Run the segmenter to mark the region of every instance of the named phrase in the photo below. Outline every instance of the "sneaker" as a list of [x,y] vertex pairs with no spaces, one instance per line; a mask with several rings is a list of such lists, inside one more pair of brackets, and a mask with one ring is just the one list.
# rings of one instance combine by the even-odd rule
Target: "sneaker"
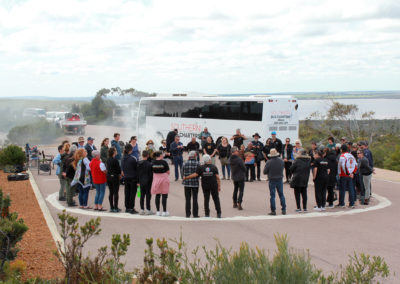
[[336,207],[334,205],[330,205],[326,207],[329,209],[332,209]]
[[275,216],[277,214],[275,213],[277,212],[273,211],[269,213],[268,214],[268,215]]
[[317,207],[314,207],[313,210],[319,212],[321,211],[321,208]]
[[169,216],[169,212],[167,211],[165,212],[163,212],[162,215],[164,217],[168,217]]
[[132,209],[130,213],[133,214],[139,214],[137,213],[139,212],[134,209]]
[[286,215],[286,210],[282,210],[282,215]]
[[156,216],[161,216],[161,212],[159,211],[157,211],[156,214]]
[[145,215],[145,211],[142,209],[140,209],[139,214],[140,215]]
[[261,178],[256,179],[259,181],[261,181]]
[[295,212],[300,213],[301,211],[301,209],[296,209]]
[[217,218],[222,218],[221,213],[217,213]]
[[145,213],[145,215],[154,215],[155,213],[154,212],[150,210],[146,210]]
[[322,206],[321,211],[326,211],[326,209],[327,208],[323,207]]
[[127,213],[131,213],[132,209],[126,209],[125,212]]
[[351,205],[353,206],[349,206],[349,208],[354,209],[356,208],[355,205]]
[[112,213],[116,212],[114,208],[112,208],[108,211]]
[[304,214],[305,213],[308,213],[308,210],[307,209],[303,209]]
[[117,208],[113,209],[115,210],[115,213],[121,212],[121,209]]

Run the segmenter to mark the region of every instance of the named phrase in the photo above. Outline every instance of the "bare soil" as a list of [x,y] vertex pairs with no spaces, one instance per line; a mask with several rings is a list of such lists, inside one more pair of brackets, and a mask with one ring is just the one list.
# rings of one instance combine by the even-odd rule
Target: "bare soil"
[[35,196],[29,180],[23,181],[15,181],[11,182],[7,181],[7,175],[0,170],[0,186],[4,194],[10,194],[11,202],[10,212],[17,212],[28,227],[28,230],[19,244],[20,248],[17,259],[24,261],[26,265],[26,269],[23,275],[24,279],[28,278],[39,277],[43,279],[54,279],[64,277],[64,268],[54,254],[57,249],[55,242],[51,234]]

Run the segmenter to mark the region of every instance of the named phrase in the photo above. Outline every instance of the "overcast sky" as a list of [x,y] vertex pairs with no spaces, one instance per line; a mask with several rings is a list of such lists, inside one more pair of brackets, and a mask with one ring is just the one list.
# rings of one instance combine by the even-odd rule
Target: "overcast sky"
[[253,93],[313,91],[396,90],[400,90],[400,0],[328,1],[255,1],[211,0],[196,1],[184,0],[136,1],[104,0],[82,1],[71,0],[65,1],[43,0],[22,1],[0,0],[0,96],[93,96],[98,89],[115,87],[132,88],[148,92],[174,93],[181,92],[222,93]]

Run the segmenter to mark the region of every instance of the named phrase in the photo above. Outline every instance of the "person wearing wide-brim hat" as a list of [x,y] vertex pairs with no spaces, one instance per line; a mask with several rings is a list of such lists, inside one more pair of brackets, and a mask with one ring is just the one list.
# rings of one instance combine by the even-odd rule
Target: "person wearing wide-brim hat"
[[255,133],[252,137],[255,139],[251,142],[255,151],[255,159],[256,157],[255,164],[257,169],[256,173],[258,182],[259,181],[261,181],[260,177],[261,167],[261,161],[264,160],[264,157],[262,153],[262,150],[264,146],[262,142],[259,139],[262,137],[257,133]]
[[84,148],[85,147],[84,142],[85,144],[85,140],[84,137],[79,137],[78,140],[78,147],[77,145],[78,149]]
[[278,151],[274,148],[271,148],[269,156],[268,154],[269,159],[266,163],[264,170],[264,175],[268,175],[270,195],[270,203],[271,211],[268,215],[276,215],[275,194],[277,189],[279,197],[283,216],[286,215],[286,205],[285,198],[283,192],[283,174],[284,164],[283,160],[279,157],[280,155]]

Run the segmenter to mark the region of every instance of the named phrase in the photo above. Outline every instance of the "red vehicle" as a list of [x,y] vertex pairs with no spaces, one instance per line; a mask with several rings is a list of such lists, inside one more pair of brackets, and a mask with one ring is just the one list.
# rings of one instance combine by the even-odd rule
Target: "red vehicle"
[[83,118],[82,114],[76,113],[66,113],[63,120],[60,121],[60,125],[63,130],[65,134],[80,134],[84,135],[85,133],[85,128],[87,124],[87,123]]

